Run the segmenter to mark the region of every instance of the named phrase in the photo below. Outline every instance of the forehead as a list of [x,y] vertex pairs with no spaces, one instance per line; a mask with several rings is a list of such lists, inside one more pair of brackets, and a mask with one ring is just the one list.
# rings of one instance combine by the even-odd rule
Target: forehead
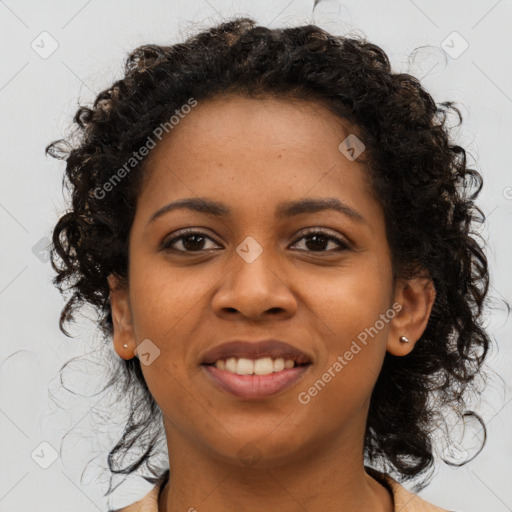
[[[169,144],[164,146],[169,150],[181,143],[186,142],[192,151],[197,149],[198,144],[216,147],[220,144],[232,144],[236,139],[236,145],[247,150],[254,138],[261,143],[266,143],[273,147],[281,145],[284,150],[297,145],[301,147],[306,141],[317,142],[319,138],[324,139],[326,144],[332,141],[342,140],[351,133],[359,133],[358,127],[332,113],[321,103],[314,100],[308,101],[287,97],[276,98],[268,97],[250,98],[234,94],[217,96],[210,99],[199,101],[188,114],[182,116],[179,122],[165,138],[169,139]],[[152,155],[157,157],[164,145],[160,145]],[[197,145],[193,139],[200,138]]]
[[345,181],[360,178],[367,185],[366,176],[362,176],[364,168],[360,161],[350,161],[339,150],[339,144],[352,134],[357,136],[360,132],[358,127],[335,115],[319,102],[273,97],[251,98],[231,94],[217,96],[211,99],[200,101],[168,132],[151,152],[146,163],[144,188],[154,192],[167,184],[207,187],[209,183],[216,182],[218,188],[227,182],[242,181],[254,183],[264,179],[268,186],[289,187],[293,183],[305,184],[324,180],[328,182],[340,176],[341,167],[346,171]]

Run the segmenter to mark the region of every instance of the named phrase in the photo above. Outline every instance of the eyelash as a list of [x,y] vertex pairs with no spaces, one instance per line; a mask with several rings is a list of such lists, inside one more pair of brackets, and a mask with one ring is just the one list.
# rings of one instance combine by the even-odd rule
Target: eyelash
[[[328,241],[334,241],[339,244],[340,248],[336,250],[314,251],[310,251],[306,250],[305,252],[316,253],[325,253],[340,252],[346,250],[351,250],[351,246],[345,241],[337,236],[334,235],[329,231],[317,228],[306,228],[301,234],[299,238],[295,240],[294,244],[303,239],[315,235],[321,235],[326,237]],[[162,243],[161,249],[169,252],[180,253],[201,254],[203,250],[195,251],[179,250],[171,247],[175,242],[193,235],[200,235],[216,243],[218,243],[203,232],[190,228],[182,231],[180,235]]]

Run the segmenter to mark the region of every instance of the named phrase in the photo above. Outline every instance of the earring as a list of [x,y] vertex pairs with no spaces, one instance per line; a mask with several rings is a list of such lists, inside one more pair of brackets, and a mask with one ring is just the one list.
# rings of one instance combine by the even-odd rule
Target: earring
[[405,336],[401,336],[399,340],[400,340],[400,342],[404,343],[408,343],[411,341]]
[[127,349],[129,347],[127,346],[129,345],[125,344],[124,343],[123,348]]

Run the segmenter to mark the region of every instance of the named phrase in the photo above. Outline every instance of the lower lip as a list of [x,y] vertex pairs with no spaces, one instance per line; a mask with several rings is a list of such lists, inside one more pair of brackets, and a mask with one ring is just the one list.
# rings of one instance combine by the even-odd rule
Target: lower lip
[[212,365],[201,365],[216,384],[226,391],[238,397],[248,399],[259,399],[271,396],[290,388],[300,380],[311,365],[307,364],[266,375],[240,375],[219,369]]

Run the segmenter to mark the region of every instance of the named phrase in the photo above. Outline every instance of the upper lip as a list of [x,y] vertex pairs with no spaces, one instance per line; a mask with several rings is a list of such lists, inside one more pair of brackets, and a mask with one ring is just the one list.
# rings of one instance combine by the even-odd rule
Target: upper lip
[[306,364],[311,362],[311,357],[297,348],[285,342],[273,339],[265,339],[267,340],[255,341],[234,340],[226,342],[211,349],[204,354],[201,364],[213,364],[217,361],[226,359],[230,357],[241,358],[256,359],[264,357],[290,359],[296,362],[296,364]]

